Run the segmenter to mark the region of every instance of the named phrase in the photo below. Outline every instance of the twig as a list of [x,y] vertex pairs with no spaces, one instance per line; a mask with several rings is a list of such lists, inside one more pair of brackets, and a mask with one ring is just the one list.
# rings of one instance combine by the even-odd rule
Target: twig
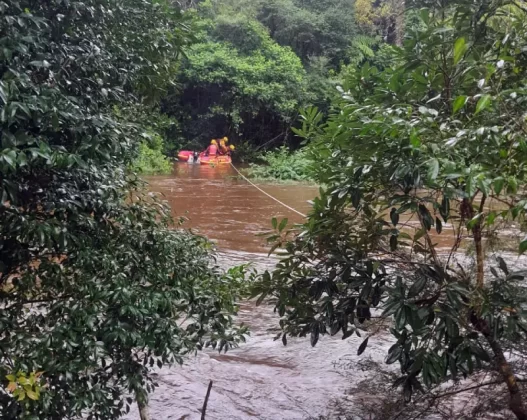
[[210,396],[211,389],[214,381],[210,380],[207,391],[202,410],[201,420],[205,420],[206,413],[208,401]]

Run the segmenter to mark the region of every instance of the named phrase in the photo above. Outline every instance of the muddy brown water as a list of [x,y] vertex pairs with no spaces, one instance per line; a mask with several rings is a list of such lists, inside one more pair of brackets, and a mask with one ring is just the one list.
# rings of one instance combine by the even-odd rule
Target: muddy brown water
[[[322,337],[316,348],[311,348],[308,339],[289,339],[286,347],[273,339],[278,331],[278,319],[268,306],[255,307],[254,303],[248,302],[241,305],[239,320],[250,326],[251,334],[246,343],[224,355],[213,351],[205,351],[186,360],[184,365],[164,368],[156,372],[159,386],[149,400],[152,418],[156,420],[173,419],[199,419],[209,380],[214,381],[206,415],[207,420],[221,419],[230,420],[255,419],[308,419],[327,414],[331,400],[344,398],[351,382],[333,364],[343,357],[355,357],[361,339],[356,337],[345,341],[338,338]],[[220,265],[233,265],[250,262],[259,268],[272,267],[274,261],[267,257],[265,240],[254,235],[269,229],[271,217],[287,217],[293,222],[301,222],[301,217],[282,207],[242,180],[235,178],[235,171],[229,166],[212,167],[177,163],[171,176],[148,177],[151,190],[162,193],[171,205],[175,216],[187,216],[189,227],[215,241],[218,247]],[[317,194],[317,187],[303,185],[258,184],[261,188],[301,212],[307,212],[310,206],[307,202]],[[383,352],[375,350],[391,345],[381,340],[370,344],[371,356],[381,362]],[[139,419],[134,406],[126,420]],[[353,378],[363,380],[368,373],[358,372]]]
[[[175,163],[173,175],[151,177],[147,178],[153,191],[160,192],[170,204],[175,217],[185,216],[189,219],[185,225],[193,229],[196,233],[203,234],[217,244],[220,250],[264,253],[267,249],[265,238],[255,236],[271,228],[272,217],[282,218],[287,217],[291,223],[300,222],[301,217],[270,199],[239,177],[230,165],[221,165],[214,167],[207,165],[193,165],[182,163]],[[271,195],[301,212],[306,213],[311,206],[307,202],[316,196],[318,189],[312,186],[295,184],[261,184],[261,188]]]

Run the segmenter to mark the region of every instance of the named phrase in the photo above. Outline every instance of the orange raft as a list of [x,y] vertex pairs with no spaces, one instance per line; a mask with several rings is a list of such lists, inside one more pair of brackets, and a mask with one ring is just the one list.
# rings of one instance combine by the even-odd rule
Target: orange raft
[[194,153],[195,152],[185,150],[178,152],[178,160],[185,162],[187,162],[189,159]]
[[200,163],[200,164],[204,165],[208,164],[212,165],[225,164],[231,164],[232,161],[230,156],[228,155],[204,156],[206,155],[202,152],[199,157]]
[[[203,151],[199,156],[200,163],[204,165],[208,164],[212,165],[223,164],[230,164],[232,161],[230,156],[226,155],[206,156]],[[194,152],[185,150],[178,153],[178,160],[185,162],[187,162]]]

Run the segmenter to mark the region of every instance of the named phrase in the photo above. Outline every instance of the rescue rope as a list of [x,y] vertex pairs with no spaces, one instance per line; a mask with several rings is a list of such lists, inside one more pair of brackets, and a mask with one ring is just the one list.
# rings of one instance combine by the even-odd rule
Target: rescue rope
[[291,207],[274,197],[256,185],[243,175],[231,162],[230,164],[239,175],[241,177],[251,185],[258,190],[268,197],[275,201],[284,207],[288,209],[305,218],[308,216]]

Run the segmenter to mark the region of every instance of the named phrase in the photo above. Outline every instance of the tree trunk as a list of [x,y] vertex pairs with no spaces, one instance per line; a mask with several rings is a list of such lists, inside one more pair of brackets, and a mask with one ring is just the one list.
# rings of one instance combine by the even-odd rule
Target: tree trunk
[[484,254],[482,240],[482,236],[481,221],[479,221],[476,226],[474,226],[473,230],[473,234],[475,246],[476,254],[476,266],[477,264],[476,283],[478,288],[482,288],[484,283]]
[[475,328],[485,337],[491,348],[494,354],[496,364],[496,368],[508,388],[510,398],[509,403],[509,407],[518,420],[527,420],[527,410],[524,404],[522,395],[516,378],[509,363],[506,359],[500,344],[494,337],[487,322],[476,315],[475,312],[472,311],[470,319]]
[[140,395],[136,394],[137,403],[139,412],[140,420],[151,420],[151,417],[149,411],[148,405],[148,401],[141,397]]
[[[482,228],[484,219],[483,212],[487,196],[483,195],[480,202],[479,211],[480,217],[476,224],[472,229],[474,243],[476,254],[476,265],[477,269],[476,276],[476,284],[478,288],[482,288],[484,284],[484,275],[485,259],[482,240]],[[461,212],[470,220],[476,216],[473,206],[474,197],[471,202],[467,198],[463,199]]]
[[405,0],[399,0],[395,2],[397,6],[395,12],[397,13],[396,17],[395,38],[395,45],[400,46],[400,48],[403,44],[405,31]]

